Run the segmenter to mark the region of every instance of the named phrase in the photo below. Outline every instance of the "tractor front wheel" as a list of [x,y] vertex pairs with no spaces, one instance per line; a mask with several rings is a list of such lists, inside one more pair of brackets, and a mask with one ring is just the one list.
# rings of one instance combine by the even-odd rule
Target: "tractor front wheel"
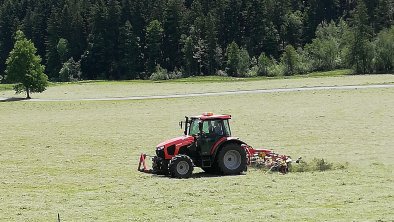
[[193,164],[191,158],[186,155],[178,155],[174,157],[173,157],[170,162],[169,165],[169,170],[172,177],[179,178],[188,178],[192,175],[193,169]]
[[218,166],[221,172],[226,175],[230,175],[239,174],[245,170],[246,168],[247,163],[247,159],[245,149],[243,149],[240,145],[236,144],[228,144],[219,152],[217,160]]
[[155,156],[154,158],[153,156],[153,162],[152,166],[153,168],[153,172],[154,174],[163,175],[168,175],[169,173],[168,167],[169,161],[159,157]]

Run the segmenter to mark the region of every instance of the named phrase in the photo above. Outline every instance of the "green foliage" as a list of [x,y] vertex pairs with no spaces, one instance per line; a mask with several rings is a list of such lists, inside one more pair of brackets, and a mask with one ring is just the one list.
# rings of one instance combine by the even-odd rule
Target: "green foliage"
[[239,71],[240,55],[240,50],[237,44],[238,43],[232,42],[227,48],[226,52],[227,62],[227,74],[230,76],[237,76]]
[[150,80],[156,81],[161,80],[168,80],[169,78],[168,71],[160,66],[161,65],[157,65],[156,68],[155,73],[154,71],[150,77]]
[[204,40],[199,38],[194,46],[193,60],[194,59],[195,59],[197,63],[198,67],[198,75],[202,75],[202,69],[204,65],[203,60],[207,59],[206,58],[206,44]]
[[157,20],[152,20],[147,27],[146,32],[146,49],[147,49],[146,53],[147,59],[146,70],[148,73],[152,73],[152,71],[156,69],[154,68],[161,63],[161,50],[163,38],[163,31],[162,24]]
[[282,76],[286,74],[286,70],[287,70],[285,65],[281,62],[278,63],[276,60],[272,60],[272,62],[269,67],[268,65],[267,72],[267,76],[270,77]]
[[138,70],[141,69],[139,64],[141,61],[141,54],[140,50],[141,48],[139,38],[135,36],[131,23],[127,20],[124,25],[120,30],[119,43],[119,70],[124,78],[129,79],[135,79],[138,75]]
[[[223,0],[217,1],[195,0],[148,0],[144,1],[128,0],[87,0],[81,1],[69,0],[65,1],[47,0],[28,1],[24,0],[4,0],[0,6],[0,75],[4,78],[5,62],[13,46],[13,35],[17,29],[21,29],[34,44],[46,67],[46,72],[51,80],[56,80],[63,63],[72,57],[76,60],[81,60],[82,79],[146,79],[155,71],[155,67],[159,64],[170,72],[179,69],[185,70],[185,75],[211,75],[228,67],[226,55],[227,47],[233,42],[246,49],[250,57],[259,57],[263,52],[270,58],[280,60],[286,45],[291,45],[296,49],[303,48],[308,52],[299,56],[308,56],[312,63],[312,67],[299,66],[298,72],[304,73],[308,70],[329,70],[337,68],[353,68],[359,72],[382,72],[376,63],[371,62],[373,37],[382,30],[389,28],[394,24],[394,5],[391,0],[360,0],[366,3],[365,10],[354,9],[360,6],[356,1],[333,0],[321,1],[316,0],[300,1],[276,0]],[[341,30],[341,23],[353,26],[351,34],[344,36]],[[241,71],[230,68],[230,75],[247,75],[243,67]],[[186,36],[191,36],[191,44],[185,45]],[[260,75],[267,75],[256,69],[252,69]],[[185,59],[185,47],[189,53]]]
[[386,73],[390,73],[394,72],[394,27],[393,25],[390,29],[381,31],[378,35],[375,42],[376,57],[375,58],[375,68],[377,72]]
[[304,74],[309,73],[314,71],[313,66],[313,62],[306,51],[301,48],[298,48],[297,52],[298,56],[298,61],[299,61],[297,69],[297,73],[300,74]]
[[57,45],[57,51],[60,57],[60,61],[63,62],[65,62],[68,58],[69,54],[69,50],[68,46],[69,44],[67,40],[62,38],[60,38]]
[[[248,51],[244,48],[239,48],[237,44],[233,41],[227,48],[226,56],[227,58],[227,74],[231,76],[244,77],[245,77],[252,73],[248,74],[250,65],[251,65],[251,60]],[[256,74],[257,76],[257,71]]]
[[342,20],[337,24],[333,22],[327,23],[324,22],[317,27],[316,34],[316,38],[312,40],[312,43],[306,45],[305,50],[312,64],[312,71],[319,71],[332,70],[338,68],[343,67],[343,63],[344,59],[343,57],[344,53],[343,53],[346,48],[345,40],[345,36],[348,31],[347,24]]
[[272,60],[267,56],[263,53],[258,57],[257,65],[258,67],[257,74],[261,76],[268,76],[268,66],[269,68],[272,64]]
[[[238,69],[238,75],[241,77],[247,76],[248,71],[250,66],[251,60],[249,54],[247,50],[243,48],[241,48],[239,52],[239,61],[237,71]],[[256,74],[257,76],[257,73]]]
[[71,57],[68,61],[64,63],[59,73],[59,80],[63,82],[77,81],[80,80],[81,76],[81,74],[80,61],[77,62]]
[[174,71],[170,72],[167,71],[167,69],[163,68],[159,65],[158,64],[154,73],[153,72],[149,79],[153,81],[165,80],[174,79],[178,79],[182,77],[182,72],[179,70],[175,69]]
[[189,37],[184,37],[183,41],[182,39],[183,44],[182,53],[183,53],[184,61],[183,65],[185,70],[185,74],[186,76],[190,76],[193,75],[194,71],[194,67],[195,63],[193,55],[194,55],[194,49],[193,40],[191,36],[187,36]]
[[6,62],[7,68],[6,70],[7,78],[9,81],[16,84],[14,87],[16,93],[26,92],[28,98],[30,98],[30,92],[43,92],[48,84],[48,77],[44,73],[45,67],[40,64],[41,60],[40,56],[36,55],[37,50],[34,45],[31,41],[27,39],[22,31],[18,30],[16,33],[15,40],[16,41],[14,47],[9,56]]
[[205,23],[204,23],[206,34],[205,38],[206,44],[206,60],[205,58],[206,74],[211,75],[215,73],[217,69],[221,67],[222,63],[222,50],[219,46],[218,44],[217,31],[217,27],[216,29],[217,22],[213,14],[209,13],[206,17],[205,19]]
[[303,19],[301,11],[297,11],[289,13],[284,17],[284,24],[283,28],[285,32],[285,36],[288,41],[288,44],[298,47],[301,46],[302,32],[303,23],[302,19]]
[[285,50],[281,58],[281,62],[284,64],[285,68],[285,75],[293,75],[297,73],[299,64],[299,57],[297,53],[297,52],[292,45],[289,45],[285,47]]
[[163,42],[164,42],[163,47],[164,55],[164,61],[166,69],[174,70],[174,68],[180,64],[181,60],[181,52],[180,43],[182,31],[181,29],[182,19],[182,14],[184,9],[183,6],[182,1],[178,0],[169,0],[166,5],[164,12],[163,30],[164,35]]
[[348,60],[350,64],[353,68],[355,72],[360,74],[371,73],[373,68],[373,64],[374,50],[372,42],[370,41],[371,35],[372,30],[369,24],[368,19],[369,19],[366,6],[363,0],[358,0],[356,9],[353,15],[352,26],[352,32],[350,33],[349,44]]

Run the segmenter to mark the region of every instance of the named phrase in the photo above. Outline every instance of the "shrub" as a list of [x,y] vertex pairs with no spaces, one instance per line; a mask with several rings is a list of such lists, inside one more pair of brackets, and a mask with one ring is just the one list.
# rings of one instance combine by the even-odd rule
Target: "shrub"
[[286,68],[283,63],[279,63],[274,60],[272,60],[273,62],[267,69],[267,75],[268,77],[283,76],[285,74]]
[[299,66],[299,57],[297,52],[292,45],[287,45],[285,48],[285,50],[281,58],[281,61],[285,67],[285,71],[284,74],[287,75],[292,75],[296,74],[298,66]]
[[244,77],[254,77],[258,76],[258,66],[256,66],[258,65],[254,66],[249,69],[248,70],[245,75]]
[[270,66],[274,65],[275,62],[263,53],[258,57],[257,64],[258,68],[257,73],[258,75],[263,76],[269,76],[268,70]]
[[308,56],[311,63],[310,71],[321,71],[332,70],[336,68],[344,67],[344,58],[345,54],[343,53],[347,48],[348,41],[345,40],[345,36],[349,29],[346,23],[341,19],[337,24],[333,21],[329,23],[323,22],[317,27],[316,34],[316,38],[312,40],[310,44],[305,45],[305,51]]
[[375,69],[377,72],[386,73],[390,73],[394,71],[394,26],[392,26],[391,29],[381,31],[378,35],[375,44],[376,45],[375,49],[376,53],[375,58]]
[[150,80],[156,81],[161,80],[168,80],[169,78],[168,71],[160,66],[161,65],[157,65],[156,68],[155,72],[150,76]]
[[226,52],[227,62],[226,70],[229,76],[235,76],[238,74],[238,70],[240,58],[240,50],[238,46],[235,42],[232,42],[232,43],[228,45]]
[[307,53],[300,48],[298,50],[299,61],[297,69],[297,73],[302,74],[308,73],[313,71],[313,66],[312,62]]
[[168,73],[169,80],[170,79],[178,79],[183,77],[182,71],[177,69],[176,67],[174,70],[174,71]]
[[81,68],[80,61],[76,62],[75,62],[73,58],[71,58],[66,62],[64,63],[59,73],[59,80],[63,82],[77,81],[80,80],[81,76]]
[[247,50],[243,48],[241,48],[239,52],[239,56],[238,71],[238,76],[241,77],[247,77],[248,73],[247,75],[250,65],[250,58],[249,54]]
[[228,76],[226,72],[222,70],[217,70],[216,75],[221,76],[227,77]]

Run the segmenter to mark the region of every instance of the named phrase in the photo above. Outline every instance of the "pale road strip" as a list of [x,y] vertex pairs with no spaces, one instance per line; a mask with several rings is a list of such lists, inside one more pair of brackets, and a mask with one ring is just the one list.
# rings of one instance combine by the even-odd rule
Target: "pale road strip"
[[[118,97],[98,98],[72,99],[36,99],[24,100],[22,101],[35,102],[57,102],[88,101],[111,101],[134,100],[161,99],[176,98],[198,97],[209,96],[235,95],[244,94],[260,94],[269,93],[292,92],[314,91],[331,90],[348,90],[365,89],[388,88],[394,88],[394,84],[384,84],[380,85],[359,85],[337,86],[324,86],[312,87],[290,88],[262,89],[250,90],[240,90],[234,91],[214,92],[196,93],[184,94],[161,95],[145,96]],[[6,98],[0,98],[0,102],[8,99]]]

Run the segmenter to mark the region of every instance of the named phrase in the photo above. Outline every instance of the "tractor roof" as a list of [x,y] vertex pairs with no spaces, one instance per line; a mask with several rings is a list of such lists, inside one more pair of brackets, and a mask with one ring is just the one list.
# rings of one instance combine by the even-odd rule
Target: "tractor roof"
[[231,119],[231,115],[224,114],[218,115],[214,114],[211,112],[206,112],[201,115],[190,117],[193,119],[209,120],[212,119]]

